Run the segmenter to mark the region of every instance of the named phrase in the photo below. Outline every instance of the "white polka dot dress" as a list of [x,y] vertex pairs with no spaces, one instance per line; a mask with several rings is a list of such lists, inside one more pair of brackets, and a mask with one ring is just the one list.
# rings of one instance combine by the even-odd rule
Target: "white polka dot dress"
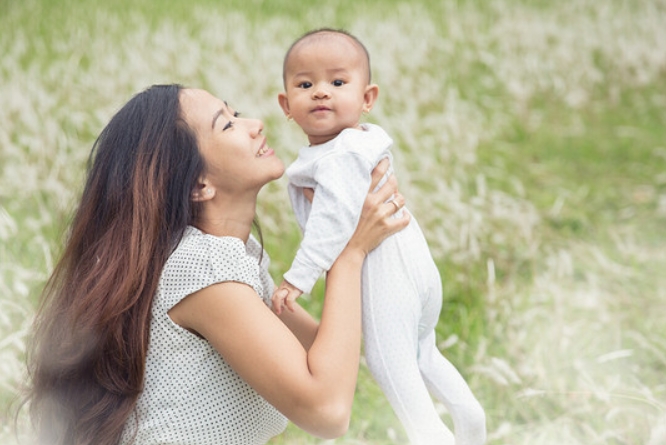
[[262,249],[252,236],[246,245],[238,238],[207,235],[192,227],[188,227],[182,240],[165,265],[153,305],[144,389],[133,413],[128,420],[120,444],[237,445],[263,444],[286,428],[287,419],[267,402],[233,371],[215,349],[205,340],[189,332],[173,322],[167,312],[186,296],[215,283],[233,281],[249,284],[268,305],[273,288],[273,282],[268,272],[268,257],[264,252],[261,266],[258,261]]
[[[416,219],[412,217],[409,226],[389,238],[367,256],[363,270],[363,330],[365,354],[369,369],[390,403],[413,445],[459,445],[480,445],[485,442],[485,413],[460,373],[436,348],[435,333],[442,302],[440,275]],[[298,223],[304,231],[303,239],[291,268],[284,276],[286,280],[307,294],[322,272],[329,269],[354,232],[371,180],[371,171],[382,158],[390,157],[391,138],[378,126],[365,123],[363,131],[348,129],[326,144],[300,149],[298,158],[287,170],[290,197]],[[456,438],[441,420],[430,396],[434,396],[446,406],[453,420]],[[302,194],[303,187],[315,188],[312,205]]]

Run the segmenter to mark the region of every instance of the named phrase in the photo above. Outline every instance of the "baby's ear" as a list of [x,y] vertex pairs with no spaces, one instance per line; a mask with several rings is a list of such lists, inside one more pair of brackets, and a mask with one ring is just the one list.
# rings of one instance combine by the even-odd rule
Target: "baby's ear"
[[364,94],[364,102],[363,111],[370,112],[374,105],[379,93],[379,89],[378,85],[374,84],[369,84],[366,88]]
[[290,111],[289,102],[287,95],[284,93],[279,93],[278,96],[278,102],[283,111],[285,115],[288,119],[291,117]]

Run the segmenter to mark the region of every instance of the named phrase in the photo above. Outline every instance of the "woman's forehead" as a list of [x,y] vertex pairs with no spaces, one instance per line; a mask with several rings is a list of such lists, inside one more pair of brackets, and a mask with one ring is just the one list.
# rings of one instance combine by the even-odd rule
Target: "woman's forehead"
[[204,90],[198,89],[182,89],[180,99],[181,105],[185,118],[190,124],[201,125],[206,125],[206,121],[210,126],[216,113],[223,108],[227,108],[225,102]]

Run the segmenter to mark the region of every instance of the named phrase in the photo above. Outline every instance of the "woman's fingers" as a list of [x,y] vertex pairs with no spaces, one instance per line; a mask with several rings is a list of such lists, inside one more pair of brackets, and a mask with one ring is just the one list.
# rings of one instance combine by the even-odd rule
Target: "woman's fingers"
[[393,174],[389,175],[386,181],[375,191],[375,189],[388,170],[389,164],[388,159],[383,159],[372,171],[369,194],[366,200],[366,204],[377,205],[389,200],[397,193],[397,180]]
[[369,194],[365,202],[361,216],[355,234],[354,238],[361,241],[365,247],[365,251],[368,252],[373,249],[380,243],[389,236],[401,230],[409,224],[410,218],[409,212],[402,212],[402,214],[394,215],[404,206],[404,198],[400,194],[396,192],[397,203],[393,205],[392,201],[386,202],[386,199],[380,201],[376,199],[377,193]]
[[370,189],[366,197],[355,233],[350,242],[362,247],[366,253],[373,249],[387,237],[401,230],[408,225],[410,218],[409,212],[400,212],[405,203],[405,199],[397,190],[397,181],[394,175],[390,175],[382,186],[375,191],[374,190],[389,169],[389,159],[384,159],[372,170]]
[[403,208],[405,204],[405,200],[402,194],[396,192],[393,197],[393,198],[386,202],[388,206],[388,214],[391,215],[396,214]]
[[382,178],[388,170],[390,164],[388,158],[383,158],[375,167],[372,172],[371,177],[371,183],[370,187],[369,192],[372,192],[379,183]]
[[391,174],[387,179],[387,181],[377,190],[376,194],[378,199],[382,202],[389,200],[398,190],[398,184],[395,175]]

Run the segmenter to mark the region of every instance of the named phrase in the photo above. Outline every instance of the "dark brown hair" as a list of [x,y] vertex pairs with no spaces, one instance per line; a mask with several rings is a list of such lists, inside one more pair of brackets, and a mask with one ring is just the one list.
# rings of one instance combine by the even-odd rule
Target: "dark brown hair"
[[205,168],[194,134],[182,118],[179,100],[181,85],[157,85],[139,93],[117,112],[95,142],[89,159],[87,179],[78,208],[75,213],[63,254],[44,290],[28,355],[30,382],[28,398],[30,413],[41,443],[52,445],[109,445],[118,443],[124,425],[142,390],[149,335],[151,307],[163,266],[182,236],[186,227],[196,219],[198,207],[191,199],[191,193]]

